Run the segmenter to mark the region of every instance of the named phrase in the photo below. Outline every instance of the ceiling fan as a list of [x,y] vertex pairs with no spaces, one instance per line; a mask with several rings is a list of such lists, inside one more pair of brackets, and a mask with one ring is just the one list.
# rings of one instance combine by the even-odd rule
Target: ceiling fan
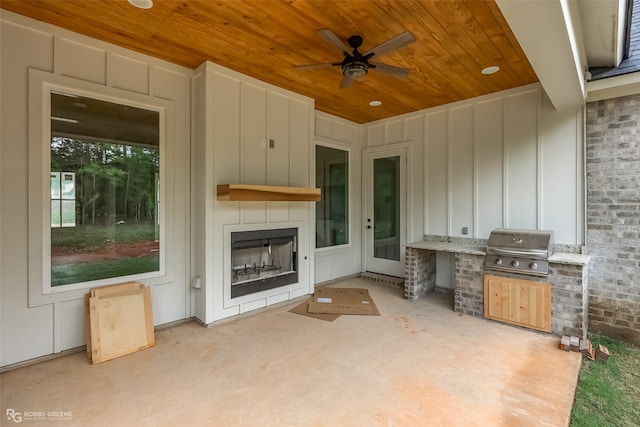
[[397,67],[382,63],[370,61],[373,56],[381,56],[415,41],[414,37],[410,32],[406,31],[363,53],[358,50],[361,46],[364,39],[358,35],[351,36],[347,41],[350,48],[330,29],[317,30],[317,34],[333,46],[342,52],[344,59],[340,62],[325,63],[295,66],[296,70],[307,70],[330,66],[341,66],[342,69],[343,79],[340,85],[341,89],[348,88],[354,79],[358,80],[363,78],[367,74],[369,69],[373,69],[393,76],[399,78],[405,78],[409,73],[409,69]]

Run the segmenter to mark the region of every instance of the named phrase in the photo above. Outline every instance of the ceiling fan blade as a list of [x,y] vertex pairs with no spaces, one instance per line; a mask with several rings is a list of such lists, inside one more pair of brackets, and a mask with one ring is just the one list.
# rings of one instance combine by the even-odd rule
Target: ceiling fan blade
[[332,30],[328,29],[322,29],[315,32],[318,33],[317,34],[340,51],[349,53],[351,50],[346,45]]
[[[295,66],[293,68],[297,70],[310,70],[328,67],[334,66],[336,64],[334,63],[320,63],[316,64],[312,64]],[[340,63],[337,64],[340,65]]]
[[409,69],[405,68],[398,67],[382,63],[376,62],[370,62],[370,66],[371,64],[375,70],[402,79],[407,77],[410,71]]
[[406,31],[390,39],[377,46],[363,54],[366,58],[374,55],[381,56],[391,51],[395,50],[415,41],[415,38],[410,32]]
[[342,81],[340,85],[340,89],[345,89],[351,86],[352,80],[353,80],[350,74],[345,74]]

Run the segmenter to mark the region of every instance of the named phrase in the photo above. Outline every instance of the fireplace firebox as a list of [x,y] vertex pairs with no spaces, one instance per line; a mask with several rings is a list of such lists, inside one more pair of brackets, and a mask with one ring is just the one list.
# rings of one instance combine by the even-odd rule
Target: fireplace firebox
[[279,287],[298,282],[297,259],[297,228],[286,228],[282,229],[275,229],[235,232],[231,232],[231,298],[238,297]]

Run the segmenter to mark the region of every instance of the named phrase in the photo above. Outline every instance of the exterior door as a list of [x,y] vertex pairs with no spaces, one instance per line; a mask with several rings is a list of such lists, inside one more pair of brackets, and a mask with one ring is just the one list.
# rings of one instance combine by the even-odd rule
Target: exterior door
[[365,261],[367,271],[399,277],[404,277],[404,253],[406,242],[406,182],[406,149],[401,148],[390,150],[367,152],[366,198],[365,241],[366,256]]

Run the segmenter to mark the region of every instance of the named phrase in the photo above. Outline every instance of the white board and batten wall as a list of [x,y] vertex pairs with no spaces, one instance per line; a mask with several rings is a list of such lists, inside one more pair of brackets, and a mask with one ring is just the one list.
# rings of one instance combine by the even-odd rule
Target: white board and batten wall
[[[555,110],[538,83],[527,86],[366,124],[366,147],[391,146],[404,143],[412,147],[415,159],[410,163],[409,196],[408,241],[422,240],[423,234],[487,239],[492,230],[499,227],[554,230],[556,243],[579,245],[584,241],[583,115],[582,108]],[[462,235],[462,227],[468,227],[468,235]]]
[[[196,70],[193,80],[194,118],[194,145],[192,153],[193,209],[193,277],[200,277],[201,287],[194,292],[194,315],[204,323],[209,323],[305,295],[313,292],[313,244],[314,202],[241,202],[217,201],[216,186],[220,184],[247,184],[304,187],[314,187],[312,160],[314,104],[312,99],[276,87],[206,61]],[[298,283],[232,299],[230,295],[231,277],[230,232],[298,227]]]
[[28,278],[40,275],[41,263],[33,262],[33,236],[29,234],[29,216],[34,207],[28,189],[34,165],[30,164],[29,135],[39,123],[30,122],[28,102],[30,68],[43,75],[73,83],[124,99],[129,96],[170,105],[172,122],[166,127],[171,131],[166,136],[166,172],[171,179],[165,189],[167,224],[163,243],[166,257],[165,274],[150,281],[154,311],[154,324],[164,324],[190,316],[189,288],[184,284],[188,281],[189,235],[189,182],[190,98],[189,89],[191,70],[92,39],[3,10],[0,16],[1,44],[1,102],[0,181],[2,200],[0,207],[0,261],[1,321],[0,365],[4,366],[84,345],[84,311],[83,290],[58,293],[35,298]]
[[[322,112],[316,111],[315,116],[315,144],[343,150],[349,152],[349,214],[350,222],[349,243],[345,245],[315,249],[315,284],[321,283],[356,274],[361,272],[361,254],[360,245],[362,234],[361,191],[362,187],[361,174],[361,156],[363,132],[362,125]],[[313,150],[314,164],[313,170],[315,170],[315,150]]]

